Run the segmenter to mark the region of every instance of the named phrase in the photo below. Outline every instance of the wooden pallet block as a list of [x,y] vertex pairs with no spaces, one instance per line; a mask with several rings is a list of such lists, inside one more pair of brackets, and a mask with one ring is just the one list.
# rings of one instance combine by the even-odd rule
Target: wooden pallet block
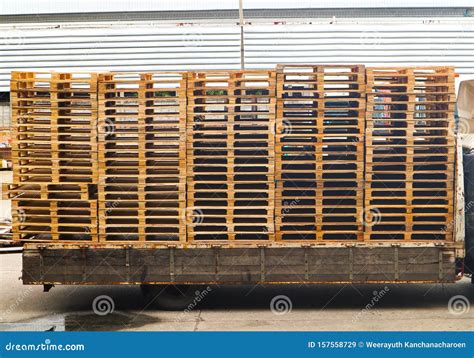
[[[412,243],[445,242],[453,241],[453,233],[451,232],[440,229],[414,231],[412,226],[400,226],[393,230],[388,230],[384,228],[379,232],[368,232],[364,233],[364,240],[374,242],[390,242],[399,244],[407,241]],[[412,233],[408,230],[413,230]]]
[[79,72],[70,72],[66,73],[62,72],[21,72],[13,71],[11,74],[12,86],[11,90],[15,92],[24,90],[53,91],[70,91],[97,92],[97,74],[93,73]]
[[283,227],[278,228],[276,232],[276,241],[283,243],[289,243],[310,244],[320,242],[345,242],[362,241],[364,237],[363,229],[363,225],[348,225],[347,231],[340,227],[338,230],[332,230],[332,227],[322,226],[319,228],[315,228],[311,227],[308,231],[306,228],[294,227],[290,229]]
[[277,65],[277,72],[279,77],[277,94],[279,98],[283,90],[300,89],[318,91],[318,98],[324,98],[325,95],[331,93],[345,93],[350,97],[354,95],[357,97],[359,93],[365,92],[365,72],[364,65],[293,65]]
[[383,92],[381,89],[380,92],[371,93],[367,93],[367,104],[368,108],[376,106],[383,106],[389,109],[396,109],[397,105],[399,107],[404,106],[408,111],[412,112],[416,110],[420,111],[422,106],[424,108],[428,111],[446,105],[446,110],[450,110],[456,101],[456,97],[454,93],[447,92],[445,93],[399,93]]
[[95,178],[91,176],[89,170],[83,173],[73,172],[69,172],[66,170],[62,170],[58,173],[53,173],[49,170],[41,170],[37,169],[19,173],[13,173],[13,182],[20,184],[34,184],[32,183],[39,184],[55,183],[66,184],[78,184],[87,183],[91,184],[95,182]]
[[[444,153],[440,151],[436,153],[409,154],[402,150],[406,148],[398,150],[391,148],[385,151],[381,151],[376,147],[371,150],[377,152],[371,153],[367,152],[367,165],[371,166],[371,171],[376,171],[378,170],[383,171],[385,165],[400,165],[413,164],[414,170],[421,170],[427,166],[431,165],[441,167],[441,165],[454,163],[454,159],[450,152],[446,152]],[[377,167],[379,169],[373,169]],[[443,147],[439,149],[444,149]]]
[[71,172],[76,170],[83,173],[87,170],[91,176],[94,176],[97,169],[97,164],[84,159],[80,160],[73,159],[51,158],[27,158],[29,157],[18,158],[16,155],[13,159],[14,166],[15,164],[20,172],[27,172],[31,170],[40,169],[48,169],[53,172],[61,172],[62,170]]
[[37,209],[48,210],[52,212],[63,211],[67,213],[68,210],[73,210],[78,209],[91,211],[92,217],[97,210],[97,200],[93,199],[87,200],[66,200],[58,199],[36,200],[27,199],[23,200],[21,199],[17,199],[12,201],[12,209]]
[[36,243],[55,244],[53,243],[64,244],[77,244],[79,245],[93,243],[98,244],[98,234],[85,233],[85,234],[73,232],[71,233],[56,233],[44,232],[37,228],[34,228],[28,232],[22,229],[21,232],[17,232],[12,234],[12,239],[15,241],[19,241]]
[[424,122],[428,125],[432,122],[445,121],[451,124],[454,123],[454,112],[447,110],[435,111],[437,110],[423,111],[409,111],[402,109],[392,109],[382,104],[367,107],[366,112],[367,125],[373,125],[373,122],[384,123],[384,121],[393,122],[401,122],[403,123],[413,121],[416,123]]
[[454,68],[452,67],[387,67],[370,67],[366,69],[367,83],[367,93],[374,92],[381,88],[395,92],[398,91],[406,93],[425,92],[435,92],[440,91],[444,92],[455,93],[454,88]]
[[97,194],[97,189],[96,185],[82,184],[16,184],[2,183],[2,196],[3,200],[50,200],[48,199],[57,200],[77,200],[81,201],[94,199]]
[[[80,200],[67,198],[55,199],[33,199],[29,198],[19,199],[17,198],[12,200],[12,228],[14,239],[21,240],[49,242],[58,240],[93,241],[97,239],[97,202],[94,200]],[[54,189],[50,189],[54,195]]]
[[394,119],[390,118],[378,118],[370,120],[367,121],[366,129],[369,133],[375,130],[400,129],[406,129],[410,128],[416,131],[418,129],[443,130],[453,128],[449,126],[451,126],[450,119],[446,118],[424,118],[414,119],[398,118]]

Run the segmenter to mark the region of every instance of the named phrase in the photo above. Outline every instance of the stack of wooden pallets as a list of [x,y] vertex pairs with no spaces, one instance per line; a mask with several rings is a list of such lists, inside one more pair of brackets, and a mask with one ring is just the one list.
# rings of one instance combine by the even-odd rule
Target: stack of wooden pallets
[[372,220],[366,223],[366,239],[377,240],[452,240],[453,219],[454,159],[454,110],[455,100],[453,68],[421,68],[367,68],[367,94],[366,183],[365,211],[371,213]]
[[32,237],[41,240],[84,240],[89,241],[97,239],[97,203],[96,199],[97,165],[96,123],[97,113],[97,76],[92,74],[68,73],[44,73],[18,72],[12,74],[11,91],[13,135],[12,148],[13,170],[13,184],[4,186],[4,193],[12,202],[13,233],[15,239],[28,239]]
[[185,211],[186,145],[185,125],[186,121],[186,73],[162,73],[152,74],[99,74],[99,214],[100,240],[108,242],[169,241],[186,241]]
[[278,75],[276,131],[276,221],[277,239],[286,241],[349,240],[362,239],[362,223],[360,219],[363,197],[365,95],[365,75],[364,66],[310,65],[280,65],[277,69]]
[[275,110],[275,71],[223,71],[190,73],[188,81],[188,128],[187,147],[188,177],[187,185],[188,241],[251,241],[272,240],[274,236],[273,220],[274,204],[274,138]]
[[411,68],[365,68],[360,65],[279,65],[276,72],[269,70],[102,74],[17,72],[12,74],[11,90],[13,130],[12,135],[13,184],[4,184],[4,198],[12,200],[14,239],[69,242],[136,243],[151,242],[173,246],[177,243],[204,244],[252,244],[275,241],[282,243],[342,242],[364,240],[452,240],[453,223],[455,146],[454,129],[454,69],[449,67]]

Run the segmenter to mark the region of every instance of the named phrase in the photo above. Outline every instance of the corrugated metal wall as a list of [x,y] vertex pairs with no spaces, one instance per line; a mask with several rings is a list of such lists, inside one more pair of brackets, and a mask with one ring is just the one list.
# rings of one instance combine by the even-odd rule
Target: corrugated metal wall
[[[133,71],[215,69],[236,69],[240,67],[240,28],[236,25],[209,26],[199,25],[190,26],[126,25],[102,23],[85,27],[80,24],[58,27],[40,28],[29,25],[0,28],[0,91],[8,91],[10,72],[14,70],[38,70]],[[279,63],[359,63],[369,65],[454,65],[462,78],[474,78],[474,20],[468,19],[431,21],[418,19],[396,24],[396,19],[390,19],[385,23],[379,18],[376,23],[367,20],[347,21],[340,23],[323,23],[307,25],[287,24],[270,25],[258,24],[245,26],[245,68],[267,68]]]
[[11,70],[35,70],[132,71],[213,69],[236,69],[240,67],[240,31],[238,26],[206,27],[174,27],[136,27],[114,28],[98,27],[94,28],[30,30],[3,31],[4,38],[0,38],[0,91],[8,89]]
[[247,28],[246,35],[246,63],[251,67],[267,67],[276,63],[286,63],[290,62],[305,63],[311,62],[324,63],[361,63],[373,66],[387,65],[392,66],[428,64],[426,65],[454,65],[461,74],[474,74],[474,32],[472,27],[467,24],[437,25],[422,25],[408,24],[390,25],[345,25],[323,26],[319,25],[293,26],[252,26]]

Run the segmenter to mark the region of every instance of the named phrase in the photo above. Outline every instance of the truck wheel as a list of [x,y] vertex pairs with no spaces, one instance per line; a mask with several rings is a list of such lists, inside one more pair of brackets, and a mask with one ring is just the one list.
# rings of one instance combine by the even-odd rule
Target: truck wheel
[[141,289],[147,303],[155,307],[163,310],[176,311],[190,309],[195,309],[199,303],[198,298],[200,290],[200,286],[194,285],[142,285]]

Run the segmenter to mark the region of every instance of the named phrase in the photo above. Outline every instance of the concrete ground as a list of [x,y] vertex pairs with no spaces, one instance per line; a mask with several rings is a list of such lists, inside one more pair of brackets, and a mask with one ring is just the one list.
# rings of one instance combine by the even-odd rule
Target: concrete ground
[[[147,306],[138,287],[126,286],[62,286],[52,288],[50,292],[43,294],[41,286],[23,286],[19,279],[21,272],[21,254],[0,254],[0,330],[34,330],[38,331],[55,330],[125,330],[158,331],[192,330],[199,331],[232,330],[291,330],[311,331],[338,330],[418,330],[439,331],[443,330],[474,331],[474,306],[469,311],[467,305],[473,303],[474,287],[467,278],[451,285],[347,285],[240,287],[231,286],[213,287],[203,298],[199,308],[176,312],[162,311]],[[107,295],[114,301],[115,311],[106,316],[99,316],[92,311],[92,303],[97,296]],[[271,306],[272,299],[281,301],[272,312]],[[453,297],[457,304],[448,304]]]

